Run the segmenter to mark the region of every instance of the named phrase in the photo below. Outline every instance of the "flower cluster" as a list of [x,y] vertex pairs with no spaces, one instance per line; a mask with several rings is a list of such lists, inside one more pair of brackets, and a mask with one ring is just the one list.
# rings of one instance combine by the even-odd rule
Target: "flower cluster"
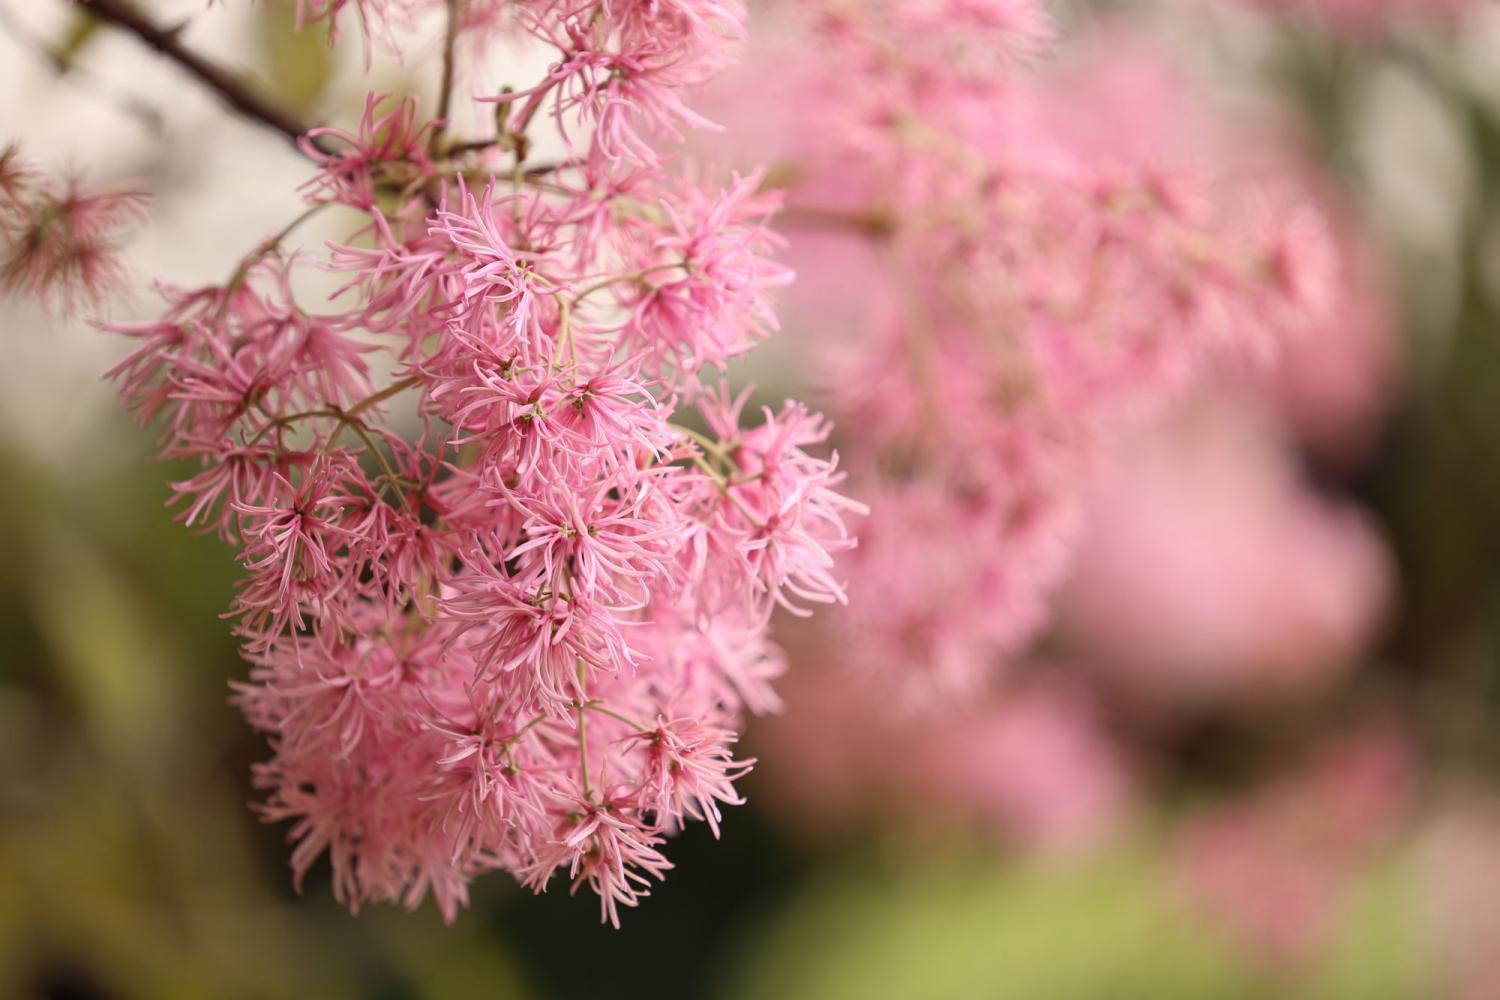
[[94,304],[123,286],[124,272],[117,255],[121,232],[143,215],[147,198],[132,190],[87,190],[77,179],[55,182],[33,169],[14,143],[0,151],[0,290],[22,294],[67,310],[82,304]]
[[[840,416],[853,466],[882,501],[850,566],[849,657],[901,683],[903,704],[925,691],[940,698],[972,693],[1023,651],[1048,621],[1048,598],[1067,569],[1089,466],[1120,429],[1226,364],[1259,362],[1326,308],[1338,265],[1322,218],[1292,179],[1221,137],[1214,121],[1150,60],[1134,58],[1130,44],[1110,44],[1108,56],[1074,48],[1073,59],[1045,74],[1025,58],[1048,38],[1039,5],[1018,0],[883,0],[877,3],[817,5],[805,25],[800,84],[815,97],[816,128],[787,143],[794,178],[784,222],[795,246],[805,233],[874,245],[876,253],[821,250],[806,270],[815,285],[835,266],[859,269],[867,316],[820,316],[819,326],[854,328],[853,334],[822,348],[831,405]],[[909,25],[921,22],[920,43],[908,44]]]
[[[245,571],[233,611],[253,672],[235,698],[276,752],[256,773],[268,818],[291,820],[297,880],[326,852],[340,900],[419,902],[429,890],[451,920],[476,873],[502,868],[540,892],[559,871],[596,891],[610,923],[669,868],[662,842],[688,819],[718,824],[749,764],[733,754],[744,712],[773,709],[781,656],[765,635],[771,610],[843,600],[832,555],[852,546],[843,519],[860,506],[840,495],[835,461],[815,456],[830,428],[793,401],[746,427],[747,395],[731,396],[719,373],[774,323],[767,291],[785,282],[765,220],[777,205],[751,176],[717,189],[668,169],[655,144],[693,120],[678,91],[712,71],[741,30],[739,6],[724,0],[675,0],[669,3],[518,3],[516,23],[558,54],[538,85],[493,96],[499,129],[491,139],[459,141],[407,102],[372,100],[355,130],[315,129],[303,144],[320,169],[305,189],[311,215],[332,204],[363,213],[367,225],[322,262],[348,279],[329,313],[311,312],[294,298],[295,273],[313,261],[278,249],[287,230],[262,244],[224,287],[164,290],[169,310],[155,321],[115,327],[140,345],[112,373],[137,412],[165,420],[164,456],[197,461],[202,471],[174,487],[185,520],[239,544]],[[544,165],[529,161],[536,116],[544,109],[566,133],[568,156]],[[309,13],[335,13],[342,3],[311,3]]]
[[[786,14],[803,34],[770,55],[815,112],[812,127],[763,138],[793,180],[781,226],[803,279],[783,316],[811,331],[852,471],[873,513],[859,524],[860,548],[845,560],[851,602],[788,641],[795,670],[785,693],[797,710],[773,724],[762,752],[766,777],[794,821],[821,823],[856,817],[975,825],[1022,849],[1075,849],[1108,834],[1140,787],[1138,745],[1176,738],[1185,720],[1306,699],[1347,673],[1379,624],[1390,596],[1390,565],[1379,536],[1355,507],[1312,490],[1288,449],[1283,419],[1319,453],[1345,454],[1384,413],[1389,306],[1328,181],[1271,130],[1230,123],[1189,84],[1167,50],[1109,22],[1100,42],[1081,29],[1045,67],[1030,57],[1048,38],[1037,4],[914,2],[823,5]],[[746,86],[729,84],[720,114],[756,115]],[[908,44],[901,27],[931,13],[926,32]],[[877,751],[900,744],[900,764]]]

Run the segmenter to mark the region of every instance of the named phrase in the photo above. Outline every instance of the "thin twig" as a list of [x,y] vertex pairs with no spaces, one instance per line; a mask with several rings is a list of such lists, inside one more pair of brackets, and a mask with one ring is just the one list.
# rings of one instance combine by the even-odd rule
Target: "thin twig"
[[[231,73],[187,48],[179,39],[181,28],[164,29],[124,0],[84,0],[84,8],[101,21],[136,36],[140,41],[163,57],[173,62],[219,96],[221,100],[242,115],[280,133],[300,149],[299,140],[308,132],[308,127],[289,112],[251,90]],[[313,142],[317,148],[332,152],[316,138]]]
[[436,154],[446,129],[451,106],[455,74],[455,50],[460,18],[460,7],[462,0],[446,0],[446,23],[442,56],[441,80],[436,115],[441,123],[432,131],[429,142],[430,153]]
[[778,212],[775,218],[776,223],[786,226],[850,231],[878,237],[890,236],[896,224],[888,215],[877,211],[844,211],[813,206],[797,205]]
[[61,78],[70,79],[92,96],[112,105],[119,111],[136,120],[152,134],[158,136],[164,135],[166,130],[163,115],[148,102],[132,94],[112,92],[102,81],[79,66],[63,51],[53,46],[43,39],[32,35],[6,7],[0,5],[0,28],[22,45],[33,50],[36,54],[49,63]]
[[586,707],[588,700],[585,688],[586,678],[584,661],[580,658],[576,662],[576,672],[579,695],[576,712],[579,753],[580,757],[579,766],[582,791],[586,801],[593,800],[588,771],[588,760],[586,726]]

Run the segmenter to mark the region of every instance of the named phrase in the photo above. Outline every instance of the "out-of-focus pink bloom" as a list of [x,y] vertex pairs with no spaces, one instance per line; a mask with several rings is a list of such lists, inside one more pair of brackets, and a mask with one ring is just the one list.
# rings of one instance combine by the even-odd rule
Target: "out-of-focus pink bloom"
[[1077,514],[1068,497],[1008,496],[995,485],[1005,481],[998,477],[991,481],[995,496],[958,482],[945,486],[923,481],[888,485],[870,494],[872,516],[860,526],[860,548],[845,560],[851,587],[850,605],[827,624],[842,648],[841,665],[854,670],[859,682],[884,689],[896,711],[945,710],[945,705],[985,690],[999,666],[1019,656],[1050,614],[1035,584],[1039,575],[1058,575],[1067,563],[1077,529]]
[[926,785],[935,800],[959,816],[977,819],[1002,837],[1039,853],[1070,856],[1104,844],[1118,831],[1130,804],[1132,788],[1128,759],[1122,747],[1106,733],[1089,694],[1082,686],[1057,683],[1018,690],[965,719],[946,721],[933,727],[928,744],[916,748],[922,773],[912,776]]
[[1249,398],[1222,391],[1183,406],[1118,454],[1097,483],[1071,580],[1061,596],[1062,618],[1071,649],[1141,707],[1156,711],[1249,708],[1316,693],[1350,669],[1383,620],[1394,582],[1390,559],[1376,530],[1354,506],[1317,495],[1304,484],[1274,425]]
[[1375,723],[1325,742],[1297,769],[1238,800],[1201,811],[1186,821],[1175,847],[1176,864],[1188,899],[1250,956],[1273,966],[1294,966],[1313,960],[1332,941],[1355,879],[1403,823],[1412,794],[1413,764],[1406,740],[1392,724]]
[[[1235,385],[1283,346],[1326,329],[1342,296],[1357,295],[1321,205],[1321,191],[1289,151],[1253,151],[1250,135],[1230,135],[1155,50],[1116,42],[1081,47],[1056,75],[1038,83],[1009,63],[988,87],[926,103],[933,78],[904,77],[902,59],[859,35],[881,33],[853,16],[833,26],[872,94],[868,118],[849,110],[863,99],[827,82],[841,134],[860,156],[819,160],[828,136],[799,134],[785,141],[798,158],[788,200],[791,255],[813,280],[852,261],[850,282],[874,288],[851,303],[808,297],[802,324],[847,332],[827,354],[826,384],[844,416],[845,442],[873,505],[849,560],[851,607],[821,620],[827,637],[794,647],[805,660],[865,668],[866,677],[801,681],[762,755],[774,787],[807,816],[834,822],[842,811],[985,815],[1015,836],[1065,843],[1116,814],[1126,785],[1110,742],[1076,700],[991,694],[1050,620],[1052,591],[1067,572],[1099,468],[1132,461],[1129,432],[1194,384]],[[1165,511],[1159,531],[1124,558],[1105,610],[1156,596],[1142,580],[1161,560],[1193,566],[1194,546],[1232,545],[1240,590],[1218,579],[1217,548],[1203,555],[1210,572],[1183,585],[1197,603],[1161,609],[1161,632],[1196,636],[1198,610],[1218,611],[1201,625],[1214,634],[1169,663],[1172,679],[1194,705],[1250,690],[1258,698],[1303,691],[1344,668],[1379,616],[1389,579],[1383,548],[1359,515],[1306,493],[1273,431],[1246,430],[1229,417],[1229,437],[1203,441],[1205,483],[1250,458],[1201,516],[1205,541],[1184,540],[1171,519],[1196,491],[1198,469],[1161,460],[1156,491],[1123,501],[1134,517]],[[1139,648],[1149,677],[1163,644],[1133,632],[1089,648],[1079,659]],[[1289,613],[1258,632],[1252,619],[1269,596]],[[890,766],[882,748],[902,745],[919,764]],[[1260,513],[1244,541],[1237,520],[1246,502]],[[1223,620],[1240,624],[1225,650],[1216,640]],[[1088,673],[1117,676],[1108,658]],[[1258,556],[1284,560],[1262,571]]]
[[367,47],[374,39],[393,51],[399,48],[398,39],[412,32],[420,15],[439,9],[443,0],[295,0],[295,16],[298,29],[317,23],[325,24],[331,42],[338,40],[343,13],[351,7],[358,24],[360,33]]
[[88,190],[76,178],[51,183],[25,162],[16,144],[0,150],[0,290],[32,298],[66,313],[100,304],[105,298],[122,290],[126,276],[118,255],[123,232],[145,215],[147,195],[132,190]]
[[[852,475],[872,505],[847,566],[850,605],[789,636],[794,661],[808,663],[785,689],[790,711],[761,731],[762,775],[781,812],[815,828],[873,817],[942,825],[968,820],[1030,847],[1073,849],[1109,836],[1130,800],[1132,771],[1086,692],[1101,678],[1155,710],[1251,705],[1309,694],[1351,667],[1389,601],[1390,567],[1378,535],[1353,507],[1317,496],[1303,483],[1264,399],[1271,383],[1303,437],[1334,453],[1369,434],[1383,407],[1385,295],[1337,200],[1272,117],[1226,113],[1162,50],[1114,30],[1097,31],[1042,65],[1025,60],[1041,36],[1038,15],[1000,42],[963,18],[912,20],[946,5],[890,2],[780,11],[811,34],[750,58],[737,94],[720,91],[719,118],[757,122],[757,147],[785,160],[788,254],[810,286],[792,292],[790,331],[809,330]],[[1323,933],[1338,886],[1321,860],[1248,833],[1238,861],[1204,876],[1214,893],[1251,895],[1245,924],[1282,954]],[[1067,604],[1085,641],[1067,654],[1072,682],[1035,678],[1029,648],[1046,631],[1081,538],[1084,566]],[[1364,353],[1337,372],[1296,354],[1341,342]],[[805,114],[775,129],[778,86],[795,87]],[[1347,824],[1362,822],[1358,775],[1336,788]],[[1265,870],[1275,904],[1257,912],[1253,879],[1239,868]],[[1270,362],[1284,354],[1299,371],[1280,377]]]
[[1378,441],[1380,430],[1400,390],[1404,363],[1398,316],[1388,264],[1382,260],[1372,235],[1358,223],[1343,197],[1309,172],[1309,188],[1320,191],[1338,251],[1342,279],[1333,287],[1334,300],[1304,335],[1284,342],[1280,359],[1264,376],[1279,413],[1304,447],[1331,465],[1346,465],[1366,459]]
[[1419,842],[1420,900],[1425,933],[1423,937],[1437,959],[1441,996],[1455,1000],[1489,1000],[1500,980],[1500,858],[1494,848],[1500,835],[1500,805],[1481,793],[1471,791],[1455,794],[1439,806]]
[[840,298],[805,291],[798,325],[816,330],[821,382],[839,416],[851,473],[877,501],[850,566],[851,608],[828,619],[847,638],[850,665],[862,665],[904,704],[932,706],[981,689],[1048,627],[1053,594],[1066,574],[1090,480],[1123,432],[1184,391],[1272,357],[1283,343],[1314,334],[1325,323],[1346,278],[1316,191],[1287,152],[1270,150],[1260,130],[1231,131],[1161,50],[1115,33],[1074,44],[1045,69],[1014,57],[1042,38],[1040,7],[1022,3],[821,5],[802,20],[803,47],[784,41],[748,77],[784,66],[805,90],[808,115],[769,140],[792,184],[784,226],[792,256],[814,282],[849,290]]
[[[895,704],[877,687],[848,683],[848,674],[836,669],[794,674],[787,685],[788,713],[761,725],[762,781],[779,814],[805,829],[827,829],[874,818],[909,828],[970,829],[1035,855],[1070,856],[1104,844],[1119,830],[1131,803],[1133,782],[1127,757],[1107,731],[1087,691],[1049,665],[1037,667],[1037,677],[999,694],[972,696],[964,708],[951,708],[943,714],[915,713]],[[797,656],[837,656],[835,649],[793,646]]]
[[1323,743],[1298,769],[1235,801],[1204,809],[1187,819],[1173,851],[1186,897],[1250,956],[1275,966],[1297,965],[1315,959],[1336,932],[1348,895],[1363,868],[1392,837],[1405,815],[1411,794],[1412,766],[1409,747],[1399,730],[1387,723],[1375,723]]

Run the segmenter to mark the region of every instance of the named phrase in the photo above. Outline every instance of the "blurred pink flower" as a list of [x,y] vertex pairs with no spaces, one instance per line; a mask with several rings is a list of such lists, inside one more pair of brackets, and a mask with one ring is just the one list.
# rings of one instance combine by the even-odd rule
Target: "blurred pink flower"
[[1187,818],[1174,846],[1175,862],[1186,898],[1248,955],[1273,966],[1294,966],[1314,960],[1335,934],[1351,889],[1365,867],[1389,843],[1405,817],[1412,796],[1413,764],[1410,748],[1400,730],[1387,722],[1374,722],[1321,743],[1299,766],[1236,800],[1202,809]]
[[1384,543],[1370,520],[1350,503],[1320,496],[1307,486],[1272,421],[1251,395],[1221,390],[1185,404],[1117,453],[1095,485],[1084,534],[1070,579],[1059,601],[1067,646],[1102,679],[1145,709],[1170,713],[1208,709],[1248,709],[1316,693],[1351,669],[1378,629],[1392,599],[1393,571]]
[[1422,898],[1421,914],[1425,919],[1425,939],[1436,957],[1443,996],[1452,1000],[1491,1000],[1500,981],[1500,837],[1500,804],[1484,793],[1469,791],[1451,795],[1434,813],[1420,843]]
[[957,817],[975,819],[1005,840],[1046,855],[1073,855],[1103,845],[1118,831],[1130,805],[1133,790],[1127,751],[1106,733],[1092,697],[1084,685],[1059,681],[1025,687],[977,710],[970,717],[932,726],[929,742],[914,749],[925,773],[915,776],[935,804],[952,811]]
[[44,176],[25,161],[17,144],[0,148],[0,291],[28,296],[67,315],[84,306],[92,308],[123,289],[127,275],[118,255],[123,233],[144,217],[148,200],[144,193],[131,190],[89,189],[76,178],[56,179]]
[[1379,440],[1381,429],[1401,390],[1405,363],[1393,280],[1376,239],[1358,219],[1346,196],[1309,164],[1302,168],[1306,184],[1324,207],[1338,255],[1340,278],[1331,288],[1333,301],[1303,336],[1287,339],[1278,362],[1262,378],[1279,412],[1304,448],[1331,465],[1346,467],[1367,459]]
[[[1342,263],[1314,186],[1267,121],[1232,124],[1163,50],[1132,35],[1100,29],[1073,40],[1045,67],[1016,57],[1043,38],[1038,8],[1011,4],[966,4],[962,17],[928,19],[919,45],[902,35],[903,19],[952,7],[883,0],[867,5],[816,4],[802,19],[783,15],[805,37],[753,56],[733,100],[720,91],[726,114],[778,119],[753,80],[783,68],[803,84],[806,113],[769,140],[788,162],[772,174],[790,182],[783,228],[806,286],[790,300],[797,327],[818,333],[810,343],[859,490],[873,498],[874,517],[860,526],[861,548],[847,559],[851,607],[827,619],[849,651],[844,658],[910,708],[935,709],[985,687],[1043,633],[1077,541],[1079,515],[1097,467],[1129,429],[1186,389],[1223,380],[1225,369],[1262,368],[1284,343],[1318,335],[1342,294]],[[990,30],[1021,32],[1012,45],[973,51],[974,38]]]
[[[1087,688],[1067,679],[1059,666],[1036,666],[1036,676],[1005,692],[972,697],[966,706],[940,715],[910,712],[869,686],[848,684],[845,672],[835,669],[794,673],[785,687],[790,707],[784,715],[765,721],[758,731],[765,795],[778,805],[777,814],[801,830],[829,830],[874,818],[916,831],[968,829],[1034,855],[1073,856],[1103,844],[1118,831],[1130,808],[1134,784],[1128,757],[1104,727]],[[796,656],[834,655],[830,649],[793,647]]]

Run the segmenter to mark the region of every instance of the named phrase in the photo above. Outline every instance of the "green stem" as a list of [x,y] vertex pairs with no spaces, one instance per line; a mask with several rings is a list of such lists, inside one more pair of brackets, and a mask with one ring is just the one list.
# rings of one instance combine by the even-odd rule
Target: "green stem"
[[591,701],[586,703],[585,708],[605,715],[627,724],[641,732],[649,732],[650,728],[623,714],[609,708],[599,701]]
[[585,799],[592,800],[592,794],[588,772],[588,761],[586,731],[586,717],[585,706],[587,702],[584,661],[580,657],[575,665],[579,692],[579,702],[576,710],[577,718],[578,741],[580,757],[580,778]]

